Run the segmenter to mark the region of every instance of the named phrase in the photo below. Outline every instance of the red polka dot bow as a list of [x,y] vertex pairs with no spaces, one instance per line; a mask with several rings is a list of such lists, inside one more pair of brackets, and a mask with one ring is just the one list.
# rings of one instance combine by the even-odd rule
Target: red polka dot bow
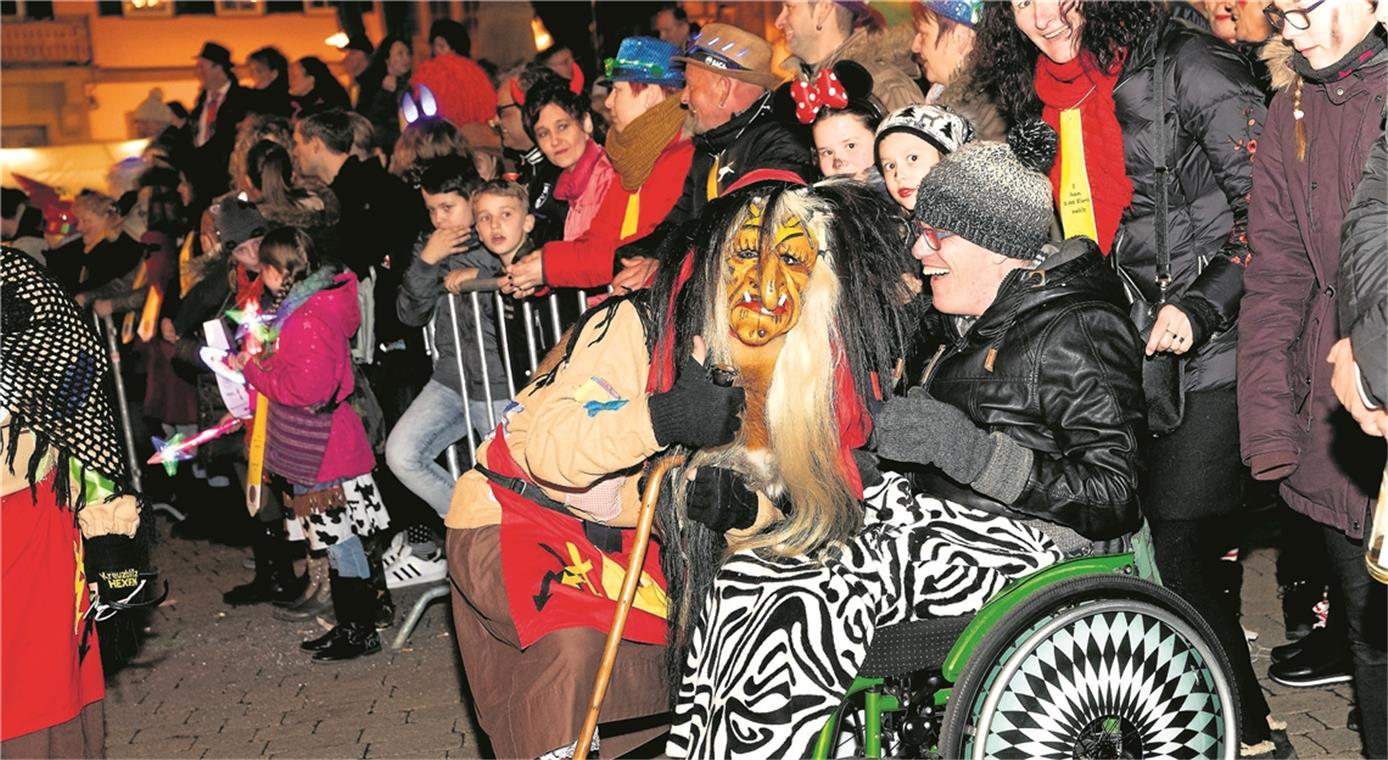
[[791,85],[791,94],[796,106],[796,115],[799,122],[805,125],[813,122],[821,108],[844,109],[848,104],[848,93],[832,69],[826,68],[817,75],[812,83],[808,80],[798,80]]

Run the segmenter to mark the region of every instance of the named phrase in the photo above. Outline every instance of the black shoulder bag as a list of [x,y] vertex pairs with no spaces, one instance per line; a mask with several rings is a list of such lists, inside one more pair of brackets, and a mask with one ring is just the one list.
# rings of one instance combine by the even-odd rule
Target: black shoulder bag
[[[1168,238],[1168,178],[1169,172],[1167,130],[1165,120],[1166,110],[1165,51],[1159,28],[1155,53],[1154,80],[1158,94],[1154,101],[1157,164],[1154,168],[1156,193],[1154,228],[1157,255],[1155,276],[1159,290],[1158,299],[1152,303],[1129,280],[1127,284],[1132,298],[1131,317],[1144,344],[1150,337],[1158,312],[1167,303],[1171,281],[1171,265]],[[1167,435],[1180,426],[1184,415],[1184,358],[1164,351],[1143,359],[1143,388],[1147,403],[1148,432],[1155,436]],[[1128,281],[1128,276],[1119,265],[1117,271]]]

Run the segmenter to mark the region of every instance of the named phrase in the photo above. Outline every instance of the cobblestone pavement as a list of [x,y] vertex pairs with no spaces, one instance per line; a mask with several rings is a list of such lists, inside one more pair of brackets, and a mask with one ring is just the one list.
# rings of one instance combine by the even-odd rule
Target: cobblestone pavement
[[[106,700],[108,754],[111,758],[348,757],[479,757],[484,751],[469,711],[446,601],[432,605],[407,648],[377,655],[338,665],[315,665],[296,647],[299,641],[322,630],[315,624],[289,624],[272,619],[269,606],[230,608],[221,604],[220,593],[250,577],[242,564],[250,550],[168,538],[167,522],[160,520],[163,539],[156,549],[156,561],[174,586],[169,601],[151,617],[152,635],[136,663],[113,677]],[[1312,689],[1288,689],[1265,679],[1269,648],[1284,642],[1270,550],[1257,550],[1245,559],[1244,626],[1259,633],[1254,649],[1254,668],[1263,681],[1273,713],[1288,722],[1293,745],[1302,758],[1359,757],[1359,736],[1344,727],[1351,697],[1348,684]],[[395,594],[402,617],[424,586]]]

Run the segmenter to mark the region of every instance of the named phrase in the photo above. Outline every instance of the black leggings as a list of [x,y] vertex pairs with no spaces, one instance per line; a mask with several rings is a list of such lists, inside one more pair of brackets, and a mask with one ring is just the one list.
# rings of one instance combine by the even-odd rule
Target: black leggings
[[1234,684],[1240,699],[1241,741],[1252,745],[1270,737],[1267,721],[1269,709],[1252,667],[1247,641],[1238,620],[1220,598],[1210,579],[1218,569],[1215,564],[1228,546],[1227,533],[1219,529],[1221,520],[1217,518],[1207,521],[1151,521],[1155,558],[1164,585],[1174,591],[1193,606],[1211,626],[1233,669]]
[[1233,389],[1187,393],[1185,417],[1181,426],[1170,435],[1149,441],[1143,452],[1147,470],[1141,491],[1142,503],[1153,535],[1155,560],[1164,584],[1191,604],[1210,625],[1230,661],[1241,708],[1242,742],[1252,744],[1269,739],[1268,706],[1252,668],[1247,641],[1235,613],[1224,604],[1210,580],[1218,575],[1220,556],[1235,543],[1226,527],[1230,514],[1243,507],[1246,472],[1240,460],[1236,401]]

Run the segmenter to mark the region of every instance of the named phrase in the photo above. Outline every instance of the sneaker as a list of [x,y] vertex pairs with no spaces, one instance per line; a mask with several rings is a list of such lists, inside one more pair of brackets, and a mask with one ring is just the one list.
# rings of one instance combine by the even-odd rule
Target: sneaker
[[447,575],[447,562],[439,551],[427,557],[415,556],[407,545],[402,550],[396,562],[385,568],[387,587],[391,589],[397,589],[415,585],[433,583],[444,579]]
[[402,530],[395,534],[388,546],[382,552],[382,561],[384,565],[388,567],[396,563],[399,559],[401,554],[408,546],[408,530]]

